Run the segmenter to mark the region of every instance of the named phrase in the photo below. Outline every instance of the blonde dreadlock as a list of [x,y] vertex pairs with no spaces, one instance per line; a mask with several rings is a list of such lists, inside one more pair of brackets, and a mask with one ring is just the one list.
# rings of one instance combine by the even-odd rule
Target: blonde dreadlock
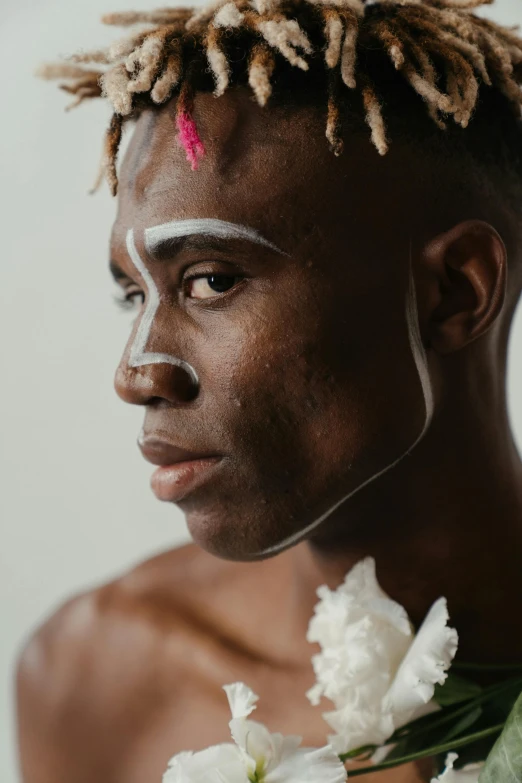
[[124,123],[148,105],[164,103],[179,89],[178,127],[194,169],[204,149],[191,117],[193,60],[205,60],[215,82],[215,95],[223,95],[235,78],[229,54],[233,45],[240,45],[248,54],[245,74],[259,104],[264,107],[272,92],[272,75],[286,63],[305,72],[320,59],[328,76],[326,137],[336,155],[342,151],[340,109],[344,89],[360,93],[373,144],[383,156],[388,149],[386,130],[377,84],[363,68],[361,51],[380,50],[395,69],[427,105],[428,114],[442,130],[450,119],[463,128],[469,123],[477,104],[481,84],[490,86],[505,97],[520,115],[522,71],[522,40],[514,31],[474,15],[474,9],[493,0],[380,0],[366,3],[362,0],[216,0],[203,9],[173,8],[141,13],[118,13],[104,16],[104,23],[119,26],[148,25],[105,50],[73,56],[70,62],[44,67],[39,74],[46,78],[67,80],[60,87],[75,96],[74,106],[86,99],[105,96],[115,109],[106,140],[103,167],[113,194],[117,191],[116,160]]

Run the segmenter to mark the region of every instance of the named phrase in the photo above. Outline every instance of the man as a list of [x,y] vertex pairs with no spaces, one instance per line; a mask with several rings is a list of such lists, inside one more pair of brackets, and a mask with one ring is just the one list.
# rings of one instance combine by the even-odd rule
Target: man
[[[521,130],[516,65],[522,61],[522,44],[512,32],[484,22],[455,0],[367,5],[347,0],[339,5],[229,3],[200,14],[171,10],[111,20],[159,24],[94,59],[110,64],[101,83],[116,110],[108,136],[106,169],[116,189],[115,157],[125,119],[136,119],[136,128],[119,177],[119,210],[112,237],[111,267],[126,300],[138,304],[136,322],[116,374],[116,390],[125,401],[145,407],[139,447],[156,468],[151,485],[158,498],[182,508],[195,544],[155,557],[107,586],[69,601],[31,640],[21,659],[18,682],[22,766],[25,783],[158,781],[172,753],[228,740],[227,707],[221,686],[242,679],[262,696],[256,716],[274,731],[304,734],[304,745],[321,746],[329,729],[304,696],[314,679],[305,635],[320,583],[337,586],[351,566],[365,555],[375,556],[380,584],[419,623],[435,598],[445,595],[459,636],[461,660],[508,664],[522,660],[522,633],[517,618],[522,599],[522,468],[508,424],[505,399],[506,343],[522,284],[520,228]],[[368,781],[412,783],[431,779],[431,765],[425,763],[367,776]],[[67,65],[78,99],[99,94],[95,69],[83,76]],[[209,63],[219,97],[209,94]]]

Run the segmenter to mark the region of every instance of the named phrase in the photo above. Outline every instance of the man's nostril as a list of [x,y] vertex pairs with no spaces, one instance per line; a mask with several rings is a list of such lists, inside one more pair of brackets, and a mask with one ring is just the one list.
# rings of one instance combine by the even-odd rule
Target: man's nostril
[[159,401],[164,401],[172,405],[182,405],[192,402],[197,396],[199,392],[199,384],[195,373],[191,373],[183,366],[161,363],[148,364],[137,367],[131,367],[126,362],[122,362],[116,372],[114,385],[118,396],[127,403],[137,405],[148,405],[155,404]]
[[189,402],[197,397],[199,390],[199,385],[192,375],[187,372],[183,367],[175,366],[170,366],[169,370],[171,377],[171,381],[176,398],[185,402]]

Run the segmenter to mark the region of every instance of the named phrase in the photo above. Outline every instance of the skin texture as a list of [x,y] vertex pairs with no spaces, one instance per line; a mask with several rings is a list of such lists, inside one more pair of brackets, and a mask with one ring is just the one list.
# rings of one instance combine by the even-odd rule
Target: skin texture
[[[162,169],[146,184],[138,173],[132,203],[123,200],[113,235],[113,258],[122,270],[135,277],[126,260],[124,237],[131,226],[143,258],[143,229],[174,218],[215,217],[252,226],[289,255],[289,259],[246,242],[223,242],[221,255],[211,249],[180,253],[168,263],[148,263],[164,304],[157,314],[148,349],[173,354],[192,364],[200,379],[200,393],[184,406],[167,364],[130,369],[126,350],[115,380],[120,397],[135,404],[147,404],[153,394],[170,402],[170,406],[149,405],[144,425],[145,439],[165,437],[192,450],[225,455],[214,480],[179,503],[195,541],[208,551],[226,558],[250,559],[312,522],[348,492],[406,452],[424,426],[425,404],[409,344],[404,310],[407,285],[408,239],[396,254],[403,276],[390,264],[386,277],[377,274],[375,259],[365,248],[355,235],[353,257],[347,257],[346,238],[334,229],[346,214],[353,214],[354,223],[370,206],[338,197],[320,222],[316,220],[317,202],[330,203],[337,162],[323,143],[307,159],[305,142],[291,163],[286,149],[277,146],[278,123],[259,109],[238,141],[248,137],[248,147],[235,163],[226,164],[226,147],[230,140],[230,117],[219,114],[207,162],[195,176],[188,167],[182,167],[174,190]],[[245,275],[245,280],[226,296],[212,302],[173,301],[180,267],[192,264],[190,272],[203,271],[205,260],[210,271]],[[167,121],[148,148],[151,159],[169,146],[171,124]],[[313,182],[314,199],[306,208],[288,197],[289,181],[310,196],[306,183]],[[288,136],[294,139],[301,116],[294,113],[286,122]],[[266,182],[266,148],[273,149],[269,189]],[[138,131],[134,154],[144,160]],[[337,274],[324,273],[338,257]],[[388,389],[375,405],[375,388]],[[244,165],[256,175],[241,177]],[[172,152],[184,162],[178,149]]]
[[[179,501],[196,544],[161,555],[113,583],[67,603],[30,641],[21,659],[18,680],[22,767],[25,783],[159,780],[170,754],[228,740],[228,709],[221,685],[243,679],[262,696],[256,717],[275,731],[304,734],[305,745],[322,745],[328,729],[303,695],[314,680],[305,633],[320,583],[336,586],[354,563],[367,554],[376,557],[380,583],[419,623],[434,600],[445,594],[461,640],[461,659],[512,662],[522,660],[522,635],[513,615],[522,600],[522,495],[521,464],[511,437],[505,407],[505,346],[521,277],[515,234],[497,224],[481,199],[456,202],[442,171],[430,179],[428,163],[408,144],[397,141],[385,159],[379,157],[365,136],[354,135],[340,159],[326,148],[323,109],[261,109],[239,88],[218,99],[198,94],[195,115],[208,152],[195,173],[173,140],[173,106],[141,116],[122,170],[118,212],[110,251],[124,289],[136,296],[145,288],[127,254],[126,235],[133,228],[138,251],[155,281],[161,300],[146,350],[179,357],[196,370],[200,385],[195,389],[181,369],[167,363],[129,367],[132,333],[116,373],[116,391],[127,402],[144,406],[143,442],[167,441],[182,448],[224,456],[210,481]],[[261,559],[261,552],[284,541],[407,451],[425,426],[425,403],[404,319],[411,263],[417,290],[420,326],[435,401],[434,421],[414,452],[342,504],[307,540],[273,558]],[[170,220],[214,218],[250,226],[289,255],[243,241],[175,245],[161,258],[146,257],[144,230]],[[210,302],[188,298],[182,274],[228,274],[238,279],[228,293]],[[417,783],[430,780],[429,763],[362,778],[383,783]]]

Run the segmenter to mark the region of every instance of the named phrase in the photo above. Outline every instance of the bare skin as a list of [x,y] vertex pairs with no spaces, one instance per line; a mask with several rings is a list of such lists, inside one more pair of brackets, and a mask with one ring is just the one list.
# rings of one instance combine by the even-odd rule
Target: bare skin
[[[481,200],[428,215],[420,184],[422,161],[398,143],[384,160],[358,135],[342,158],[333,158],[324,141],[322,112],[305,108],[275,115],[259,108],[239,89],[216,101],[209,95],[197,96],[197,116],[208,153],[198,172],[192,172],[173,141],[172,107],[141,118],[122,170],[118,220],[113,233],[112,256],[121,284],[130,296],[147,291],[127,256],[125,237],[130,227],[164,304],[158,312],[148,348],[181,357],[197,370],[201,388],[189,395],[186,377],[165,363],[129,368],[130,339],[115,377],[119,396],[146,409],[142,444],[148,458],[165,444],[223,456],[220,468],[208,482],[179,501],[196,544],[158,557],[109,585],[70,602],[41,629],[23,653],[18,680],[22,767],[25,783],[159,780],[171,754],[228,740],[228,709],[221,685],[243,679],[262,697],[255,717],[277,731],[303,734],[305,745],[323,745],[328,728],[303,696],[314,680],[305,633],[320,583],[336,586],[354,563],[367,554],[376,557],[380,582],[418,624],[435,598],[445,594],[460,637],[460,657],[471,661],[510,662],[522,660],[522,631],[513,618],[522,600],[522,469],[510,432],[505,405],[505,346],[520,276],[514,236],[496,223]],[[147,227],[186,218],[216,218],[254,227],[288,256],[238,242],[221,247],[183,246],[161,261],[146,257],[142,234]],[[435,417],[421,442],[392,469],[369,481],[411,448],[424,427],[426,407],[403,316],[410,257],[417,289],[420,323],[435,400]],[[180,271],[234,277],[229,292],[210,302],[191,298],[205,286],[182,282]],[[431,779],[429,763],[362,778],[377,783],[420,783]],[[354,493],[297,545],[268,560],[262,554],[303,530],[350,492]],[[507,249],[514,272],[506,289]]]

